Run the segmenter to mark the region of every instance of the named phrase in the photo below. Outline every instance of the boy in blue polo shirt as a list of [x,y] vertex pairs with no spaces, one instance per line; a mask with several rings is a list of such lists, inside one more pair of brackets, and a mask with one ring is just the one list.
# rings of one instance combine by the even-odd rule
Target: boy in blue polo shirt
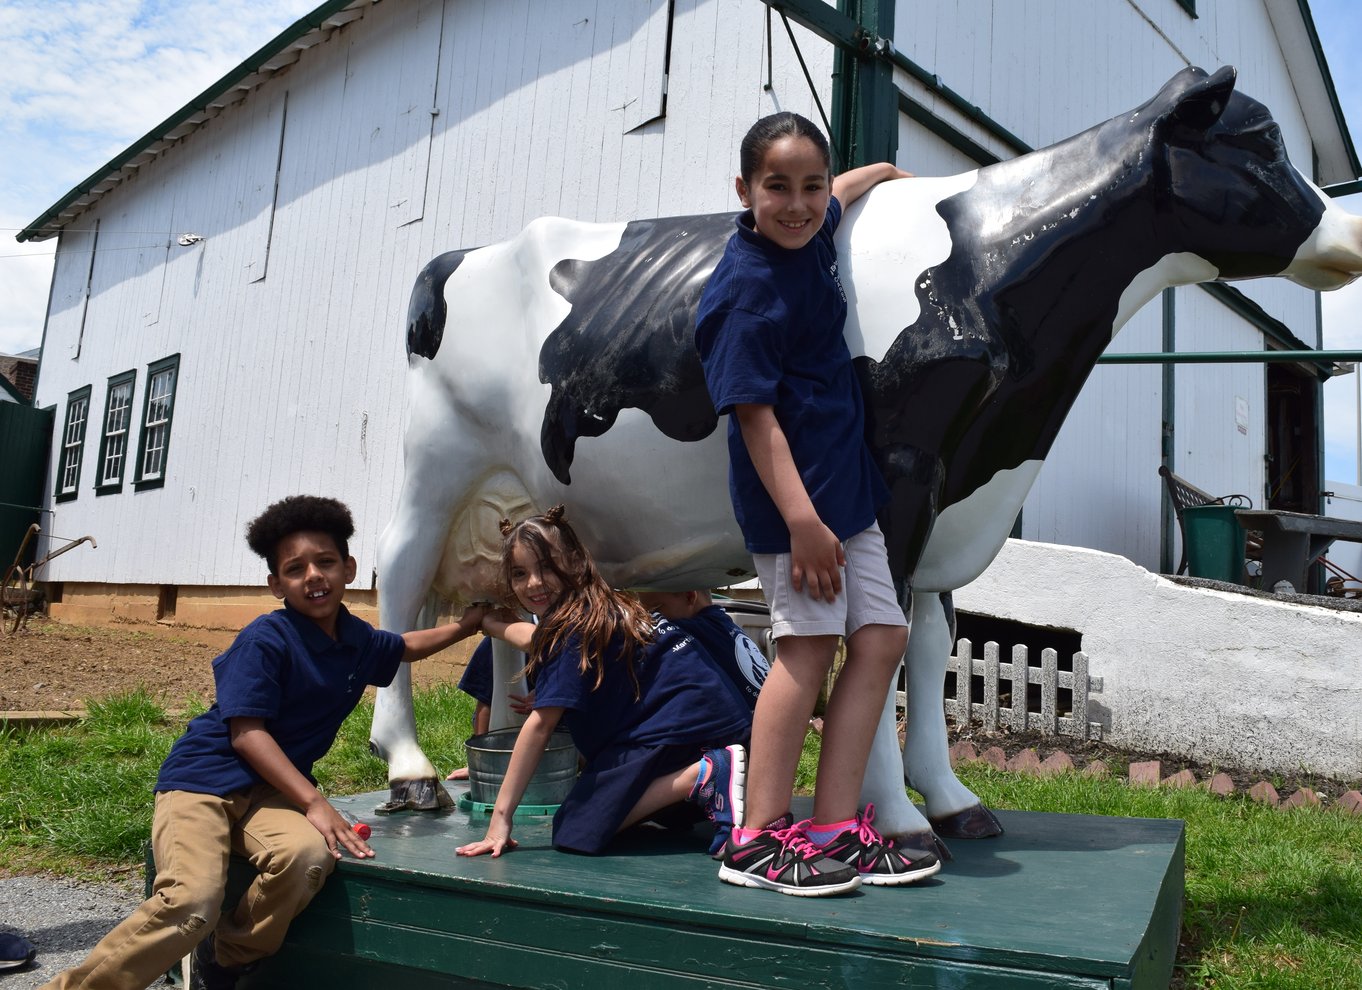
[[[208,711],[192,720],[165,760],[157,780],[152,839],[157,874],[151,898],[100,942],[81,965],[58,976],[47,986],[144,990],[192,949],[191,988],[232,988],[254,962],[277,951],[289,925],[318,892],[344,850],[361,859],[375,854],[317,789],[311,766],[328,751],[341,725],[369,685],[387,686],[403,661],[421,659],[479,630],[483,609],[470,607],[455,624],[401,634],[378,630],[350,614],[341,602],[358,566],[347,548],[355,527],[348,509],[335,499],[295,495],[273,504],[247,527],[247,544],[268,563],[268,587],[286,607],[253,620],[213,664],[217,699]],[[228,860],[232,852],[248,858],[259,873],[234,909],[222,915]]]
[[691,590],[683,592],[639,592],[638,597],[650,611],[658,612],[694,638],[739,690],[751,711],[755,709],[761,687],[770,671],[770,662],[760,648],[713,598],[707,590]]

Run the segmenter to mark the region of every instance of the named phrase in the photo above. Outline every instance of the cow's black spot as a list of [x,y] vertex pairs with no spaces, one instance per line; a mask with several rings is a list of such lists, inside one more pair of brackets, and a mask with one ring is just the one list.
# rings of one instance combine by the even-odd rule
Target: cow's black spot
[[467,251],[452,251],[440,255],[426,265],[419,274],[414,285],[409,305],[407,325],[406,348],[408,355],[418,355],[432,360],[438,351],[444,333],[447,309],[444,297],[444,286],[451,274],[457,269]]
[[733,230],[734,213],[638,221],[627,224],[617,250],[596,261],[564,260],[550,272],[552,287],[572,304],[571,314],[546,338],[539,357],[540,379],[552,388],[541,428],[541,447],[546,461],[560,482],[569,483],[577,438],[600,436],[612,426],[622,408],[637,408],[648,414],[661,433],[679,441],[696,441],[709,435],[718,423],[694,344],[694,327],[699,298]]

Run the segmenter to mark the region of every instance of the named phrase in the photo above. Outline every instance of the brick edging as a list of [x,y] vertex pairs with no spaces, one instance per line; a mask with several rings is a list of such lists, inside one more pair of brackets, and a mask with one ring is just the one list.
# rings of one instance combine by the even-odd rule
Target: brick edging
[[[1049,776],[1065,772],[1077,772],[1090,777],[1109,777],[1110,771],[1105,761],[1093,760],[1079,772],[1073,759],[1062,750],[1056,750],[1042,760],[1034,747],[1023,749],[1009,759],[1001,747],[993,745],[980,754],[971,741],[961,740],[950,746],[950,757],[952,768],[961,763],[984,763],[998,770]],[[1164,777],[1159,759],[1129,763],[1126,780],[1130,786],[1173,788],[1198,787],[1225,798],[1240,792],[1228,774],[1218,773],[1200,782],[1189,768]],[[1334,808],[1342,813],[1362,817],[1362,793],[1355,789],[1347,791],[1330,803],[1324,794],[1302,787],[1283,799],[1269,781],[1261,780],[1247,789],[1246,794],[1251,800],[1283,810],[1300,807],[1320,809]]]

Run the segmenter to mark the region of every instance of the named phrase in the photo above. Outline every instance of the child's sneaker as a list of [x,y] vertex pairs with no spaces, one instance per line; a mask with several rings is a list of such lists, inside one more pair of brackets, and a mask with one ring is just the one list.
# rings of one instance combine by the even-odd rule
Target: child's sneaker
[[[729,838],[733,827],[742,820],[745,783],[746,754],[742,745],[731,745],[724,748],[705,751],[702,755],[702,768],[703,784],[698,781],[690,796],[690,800],[702,806],[707,817],[715,825],[715,834],[709,849],[710,855],[718,859]],[[708,773],[704,773],[704,763],[708,763]]]
[[[868,803],[864,813],[858,813],[856,826],[844,830],[825,844],[821,850],[824,854],[857,870],[863,882],[874,885],[902,885],[912,883],[935,874],[942,868],[938,857],[930,852],[898,849],[873,828],[874,806]],[[804,827],[808,823],[800,823],[796,828]]]
[[724,851],[718,878],[731,884],[772,890],[795,896],[829,896],[852,891],[860,885],[862,879],[856,869],[829,857],[810,842],[801,830],[790,825],[788,815],[740,846],[730,837]]
[[25,968],[32,962],[36,955],[36,947],[24,937],[12,932],[0,932],[0,970],[16,970]]
[[254,962],[240,967],[227,967],[220,964],[216,957],[215,935],[210,933],[194,950],[189,977],[189,990],[235,990],[239,979],[254,970],[258,964]]

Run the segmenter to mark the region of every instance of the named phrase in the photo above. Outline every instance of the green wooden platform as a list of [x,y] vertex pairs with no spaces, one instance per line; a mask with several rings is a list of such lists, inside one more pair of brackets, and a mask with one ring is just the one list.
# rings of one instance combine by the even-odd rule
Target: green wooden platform
[[1178,936],[1183,887],[1183,822],[999,811],[1007,833],[999,839],[951,843],[955,857],[936,878],[905,888],[870,888],[846,897],[805,899],[722,884],[704,851],[709,827],[682,834],[656,832],[622,841],[612,855],[590,858],[552,851],[546,818],[516,824],[521,848],[499,860],[456,858],[454,847],[483,835],[483,824],[466,812],[378,817],[370,812],[386,793],[336,799],[336,805],[372,824],[376,860],[345,860],[309,910],[295,922],[284,949],[241,984],[244,988],[383,987],[687,988],[752,987],[1109,988],[1165,988],[1169,982]]

